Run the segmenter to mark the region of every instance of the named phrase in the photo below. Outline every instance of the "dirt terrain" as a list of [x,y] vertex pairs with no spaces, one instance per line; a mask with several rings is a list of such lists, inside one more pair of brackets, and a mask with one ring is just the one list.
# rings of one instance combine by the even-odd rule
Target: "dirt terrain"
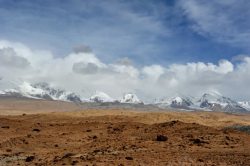
[[17,115],[7,115],[8,111],[4,111],[4,115],[0,115],[0,165],[104,165],[114,165],[118,166],[127,165],[240,165],[245,166],[250,165],[250,135],[247,133],[224,128],[235,124],[245,126],[250,125],[250,115],[233,115],[221,113],[205,112],[149,112],[122,110],[118,109],[116,110],[86,110],[66,112],[51,112],[47,111],[43,114],[35,112],[32,114],[28,114],[19,110]]

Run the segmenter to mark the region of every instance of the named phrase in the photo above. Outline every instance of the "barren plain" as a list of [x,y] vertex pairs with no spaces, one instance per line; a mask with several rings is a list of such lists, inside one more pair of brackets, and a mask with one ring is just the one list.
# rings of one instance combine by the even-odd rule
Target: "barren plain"
[[185,112],[164,110],[142,111],[144,110],[117,108],[93,109],[87,109],[73,103],[38,100],[17,99],[6,98],[0,100],[0,165],[86,165],[90,166],[95,165],[114,165],[118,166],[133,165],[243,165],[245,166],[250,165],[250,133],[237,130],[233,126],[250,128],[250,115],[239,115],[214,112]]

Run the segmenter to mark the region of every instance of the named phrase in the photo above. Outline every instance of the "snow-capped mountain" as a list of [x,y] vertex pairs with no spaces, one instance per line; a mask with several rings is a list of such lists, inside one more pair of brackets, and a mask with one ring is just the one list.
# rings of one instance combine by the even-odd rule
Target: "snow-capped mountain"
[[115,102],[116,100],[111,97],[107,94],[103,92],[98,91],[93,95],[91,96],[89,100],[92,102]]
[[192,97],[182,97],[178,96],[170,98],[159,100],[159,101],[155,103],[160,107],[168,107],[184,109],[198,109],[214,111],[227,112],[246,112],[249,110],[247,106],[250,106],[245,103],[245,105],[240,104],[235,101],[216,92],[210,92],[202,95],[202,97],[198,99],[196,99]]
[[139,104],[143,104],[143,103],[136,95],[136,94],[131,93],[127,93],[127,95],[126,93],[120,101],[122,103]]
[[[67,91],[61,89],[57,89],[50,87],[48,83],[38,83],[31,86],[35,87],[33,88],[38,90],[38,98],[39,96],[40,95],[42,95],[42,98],[50,97],[51,99],[56,100],[68,101],[77,102],[81,102],[80,96],[75,94],[75,93]],[[39,91],[43,93],[41,93],[39,94]]]
[[215,104],[219,105],[224,108],[225,107],[229,104],[235,104],[235,102],[229,98],[225,97],[218,93],[214,92],[211,92],[203,94],[201,98],[200,98],[198,102],[200,103],[200,107],[209,107],[212,105],[210,104]]
[[250,101],[242,101],[237,103],[239,104],[239,105],[246,109],[250,111]]
[[19,97],[23,96],[18,90],[14,89],[5,89],[7,90],[2,90],[0,94],[0,95],[9,96],[14,96]]
[[177,96],[169,98],[164,98],[156,101],[155,104],[159,106],[160,107],[167,107],[180,108],[184,108],[182,109],[188,108],[188,107],[193,105],[193,103],[192,98],[187,97],[183,96],[182,97],[180,96]]
[[218,93],[211,92],[209,93],[205,93],[198,102],[199,103],[201,108],[206,108],[215,111],[232,112],[246,112],[247,110],[240,105],[235,101],[227,97],[225,97]]
[[31,84],[27,82],[23,82],[23,83],[14,89],[11,89],[3,90],[1,94],[3,95],[12,96],[16,96],[20,97],[20,96],[24,97],[40,99],[56,100],[67,101],[77,102],[81,102],[80,96],[79,96],[74,93],[59,89],[56,89],[50,86],[46,83],[43,83]]
[[[107,94],[103,92],[98,91],[88,99],[84,99],[80,96],[74,93],[64,90],[50,86],[48,83],[41,83],[31,84],[27,82],[24,82],[19,85],[19,84],[12,83],[12,88],[0,90],[0,96],[5,96],[24,97],[38,99],[54,100],[67,101],[79,103],[87,102],[110,103],[110,104],[115,103],[140,104],[144,104],[135,94],[131,93],[127,93],[119,100],[115,99],[111,97]],[[190,96],[178,95],[169,98],[165,98],[157,100],[153,103],[149,103],[145,104],[145,106],[149,105],[153,105],[162,108],[175,108],[187,110],[202,110],[213,111],[228,112],[232,113],[235,112],[239,112],[243,113],[246,112],[250,113],[250,102],[237,102],[229,98],[224,96],[217,92],[208,92],[210,93],[205,93],[199,98],[195,98]]]

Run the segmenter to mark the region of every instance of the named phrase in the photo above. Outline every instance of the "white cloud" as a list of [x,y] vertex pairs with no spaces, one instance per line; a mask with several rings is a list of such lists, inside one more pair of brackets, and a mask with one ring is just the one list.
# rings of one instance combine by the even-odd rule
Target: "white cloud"
[[242,47],[247,49],[250,41],[250,32],[249,28],[250,26],[250,22],[248,18],[250,17],[249,7],[250,5],[250,1],[246,0],[240,0],[242,1],[234,0],[212,0],[208,1],[204,0],[178,0],[178,6],[183,10],[183,14],[191,21],[191,28],[198,33],[206,37],[208,37],[220,42],[228,43],[234,46]]
[[[62,3],[59,1],[47,2],[43,2],[46,7],[35,1],[19,1],[7,9],[3,6],[0,10],[2,20],[0,38],[4,38],[8,39],[21,41],[35,47],[48,49],[59,54],[64,54],[70,50],[72,45],[76,43],[86,43],[94,49],[97,54],[101,54],[106,59],[112,59],[115,57],[122,57],[125,52],[130,56],[145,56],[145,53],[151,52],[155,53],[152,47],[161,51],[161,46],[154,43],[161,42],[158,38],[167,37],[171,36],[172,32],[161,19],[168,12],[170,12],[164,4],[160,2],[124,1],[117,0],[103,1],[97,1],[89,0],[81,1],[77,0]],[[91,49],[85,45],[81,45],[74,48],[75,53],[82,52],[91,52]],[[17,6],[22,6],[21,8]]]
[[133,65],[133,64],[132,60],[127,57],[126,57],[119,59],[117,62],[117,64],[128,66]]
[[164,68],[162,66],[158,65],[154,65],[150,66],[146,66],[142,69],[142,73],[144,74],[146,78],[151,79],[155,81],[157,81],[157,80],[164,72]]
[[134,68],[136,67],[125,65],[121,65],[114,64],[110,65],[112,71],[122,74],[127,75],[132,78],[137,78],[139,76],[139,72],[138,69]]
[[72,68],[74,72],[81,74],[94,74],[98,72],[98,66],[93,63],[87,63],[87,64],[83,62],[77,62],[79,63],[74,63],[73,66],[73,68]]
[[29,62],[26,58],[18,56],[15,51],[11,48],[3,48],[1,49],[0,50],[0,65],[8,67],[23,68],[24,68],[28,67],[30,63]]
[[[114,98],[120,97],[125,92],[136,92],[141,99],[152,99],[157,97],[170,96],[174,95],[178,93],[189,95],[199,95],[208,90],[215,90],[234,98],[239,99],[250,99],[250,93],[248,90],[250,82],[250,57],[245,56],[235,64],[227,60],[222,60],[217,63],[219,64],[199,62],[193,62],[185,64],[174,64],[167,66],[163,66],[155,64],[150,66],[136,67],[131,63],[104,63],[91,52],[72,53],[62,58],[55,57],[48,51],[43,51],[31,49],[23,44],[6,41],[0,41],[0,50],[8,48],[15,52],[14,57],[26,59],[24,65],[18,65],[18,70],[13,69],[6,65],[0,65],[0,77],[4,80],[8,79],[12,81],[19,80],[31,82],[39,82],[41,81],[79,93],[86,97],[96,91],[104,91]],[[0,61],[6,64],[6,61]],[[26,62],[29,62],[28,68]]]

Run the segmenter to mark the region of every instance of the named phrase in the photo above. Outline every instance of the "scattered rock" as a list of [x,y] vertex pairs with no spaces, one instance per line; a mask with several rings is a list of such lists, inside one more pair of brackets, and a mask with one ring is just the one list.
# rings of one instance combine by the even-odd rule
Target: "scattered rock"
[[93,131],[89,129],[87,130],[86,131],[86,132],[90,132]]
[[195,144],[200,145],[204,143],[208,143],[202,140],[197,138],[198,139],[191,139],[189,140],[193,142],[193,144]]
[[40,132],[40,129],[34,128],[36,129],[34,129],[31,131]]
[[11,152],[13,150],[9,149],[6,149],[6,152]]
[[157,136],[156,140],[159,141],[167,141],[168,139],[166,136],[162,135],[157,135]]
[[62,159],[71,157],[72,156],[76,154],[71,153],[65,153],[62,157]]
[[94,137],[93,135],[93,139],[97,139],[97,138],[96,134]]
[[2,126],[1,128],[7,129],[11,128],[8,126]]
[[101,151],[97,149],[93,151],[93,153],[97,153]]
[[125,157],[125,159],[129,160],[133,160],[133,157]]
[[186,137],[191,138],[193,138],[193,135],[191,134],[187,134]]
[[227,140],[230,140],[230,137],[229,136],[225,136],[226,141]]
[[117,128],[113,128],[113,131],[121,131],[121,129]]
[[28,156],[25,160],[26,162],[30,162],[34,160],[36,158],[33,156]]
[[53,162],[58,162],[59,160],[59,156],[55,156],[53,160]]
[[76,160],[75,160],[71,162],[71,165],[75,165],[79,162]]
[[172,121],[168,124],[171,126],[173,126],[180,121],[176,120],[173,120],[175,121]]
[[198,159],[199,162],[204,162],[204,160],[202,159]]

